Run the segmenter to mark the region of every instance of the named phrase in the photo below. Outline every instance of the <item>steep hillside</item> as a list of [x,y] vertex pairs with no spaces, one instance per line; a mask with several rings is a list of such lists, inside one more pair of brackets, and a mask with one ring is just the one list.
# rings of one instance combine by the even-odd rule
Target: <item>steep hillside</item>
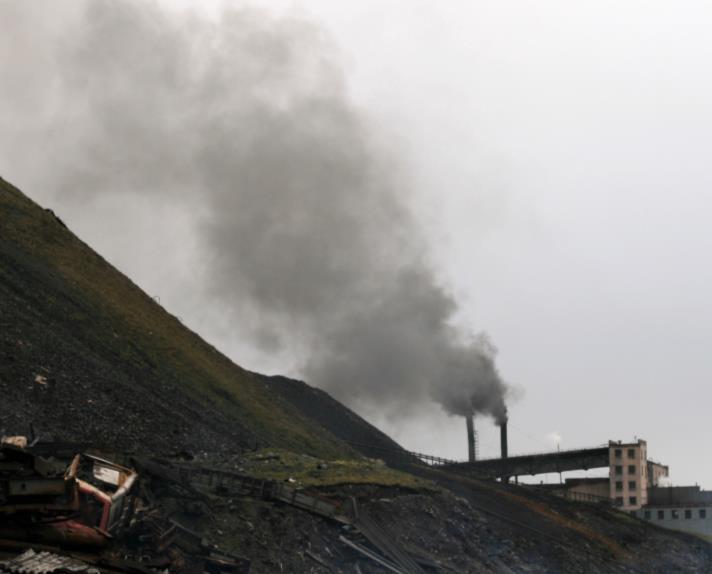
[[308,419],[266,384],[263,378],[240,368],[187,328],[72,233],[52,212],[41,208],[8,183],[0,179],[0,392],[0,433],[27,433],[31,422],[44,438],[95,442],[107,448],[147,450],[165,452],[177,449],[236,450],[248,446],[280,446],[327,457],[348,454],[351,450],[320,425]]
[[[45,439],[92,443],[103,454],[118,455],[122,461],[143,461],[141,484],[156,494],[146,499],[165,520],[174,518],[227,550],[251,558],[254,573],[291,572],[387,572],[374,560],[345,542],[343,537],[373,544],[370,551],[417,558],[428,572],[589,572],[597,574],[641,572],[712,572],[712,546],[691,536],[664,531],[610,508],[566,501],[537,490],[456,474],[456,469],[427,467],[402,454],[395,442],[324,392],[299,381],[253,373],[240,368],[191,331],[70,232],[54,214],[38,206],[0,178],[0,434],[25,434],[32,427]],[[222,477],[242,472],[259,487],[260,496],[223,486],[201,495],[177,473],[161,473],[145,462],[158,454],[163,464]],[[266,498],[263,481],[267,478],[352,514],[356,531],[314,512],[315,505],[295,507],[295,498]],[[387,462],[358,458],[356,450]],[[153,548],[134,548],[140,557]]]
[[363,420],[360,416],[322,390],[311,386],[303,382],[280,376],[265,377],[260,375],[263,381],[272,392],[286,400],[302,413],[319,425],[328,430],[338,438],[347,443],[364,455],[375,458],[388,459],[390,454],[394,455],[394,460],[402,460],[398,453],[402,451],[402,447],[387,435]]

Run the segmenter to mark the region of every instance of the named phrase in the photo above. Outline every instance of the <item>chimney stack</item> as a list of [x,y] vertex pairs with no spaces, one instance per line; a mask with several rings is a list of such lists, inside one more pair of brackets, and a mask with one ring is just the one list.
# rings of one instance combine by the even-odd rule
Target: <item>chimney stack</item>
[[504,459],[508,458],[508,448],[507,425],[507,420],[505,419],[500,425],[501,454],[501,458]]
[[468,448],[468,462],[475,462],[476,458],[475,439],[474,420],[474,416],[471,412],[470,414],[466,415],[467,434]]

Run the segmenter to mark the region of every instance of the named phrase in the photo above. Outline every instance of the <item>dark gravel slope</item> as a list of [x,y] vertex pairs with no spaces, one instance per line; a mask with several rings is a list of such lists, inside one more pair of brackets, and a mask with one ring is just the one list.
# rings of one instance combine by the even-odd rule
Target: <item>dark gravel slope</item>
[[364,455],[374,458],[389,459],[389,451],[403,451],[402,447],[387,435],[366,421],[347,407],[322,390],[311,386],[301,381],[291,379],[281,376],[261,377],[267,387],[274,393],[290,403],[304,415],[330,432],[338,438],[348,443]]
[[325,456],[345,456],[351,450],[268,388],[259,377],[240,368],[192,332],[70,232],[54,214],[41,208],[0,178],[0,402],[0,434],[27,433],[32,422],[44,438],[95,443],[107,449],[167,452],[178,450],[237,450],[258,445],[282,446]]

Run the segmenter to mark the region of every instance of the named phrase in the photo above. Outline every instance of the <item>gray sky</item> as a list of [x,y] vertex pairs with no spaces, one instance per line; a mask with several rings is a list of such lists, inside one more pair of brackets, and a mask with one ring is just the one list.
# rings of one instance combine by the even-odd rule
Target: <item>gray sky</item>
[[[467,2],[333,2],[325,1],[260,3],[283,17],[307,20],[328,39],[309,45],[328,52],[328,60],[339,65],[343,86],[377,148],[385,149],[409,190],[407,202],[424,231],[440,279],[452,288],[460,304],[455,320],[465,331],[487,331],[499,350],[499,371],[517,389],[510,403],[510,453],[543,450],[555,446],[554,434],[560,435],[562,448],[597,444],[612,439],[647,438],[650,456],[670,465],[673,482],[712,485],[712,461],[708,458],[711,360],[706,348],[712,331],[712,307],[708,300],[712,279],[703,259],[712,241],[708,162],[712,81],[706,71],[710,60],[712,7],[706,2]],[[234,315],[226,316],[200,278],[199,209],[153,196],[106,195],[92,199],[56,191],[52,183],[68,165],[61,155],[82,150],[81,141],[69,149],[61,134],[72,130],[72,110],[57,112],[45,77],[52,75],[52,54],[67,41],[68,3],[55,2],[52,15],[37,9],[31,35],[19,24],[0,40],[0,72],[13,87],[0,100],[0,174],[58,212],[76,232],[188,324],[247,368],[297,375],[297,348],[267,353],[254,344]],[[408,448],[450,456],[466,456],[462,418],[450,418],[435,404],[401,418],[363,412]],[[490,421],[480,420],[482,456],[498,454],[497,434]],[[203,17],[219,20],[219,12],[202,1]],[[3,14],[25,2],[0,0]],[[163,1],[178,12],[192,3]]]

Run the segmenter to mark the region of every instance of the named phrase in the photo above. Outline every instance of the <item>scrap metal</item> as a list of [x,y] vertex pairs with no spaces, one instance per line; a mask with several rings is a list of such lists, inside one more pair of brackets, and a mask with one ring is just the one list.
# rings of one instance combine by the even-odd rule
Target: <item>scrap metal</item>
[[129,524],[132,507],[131,490],[137,479],[137,474],[134,470],[88,454],[75,454],[68,465],[52,457],[44,457],[30,450],[4,443],[0,449],[0,539],[31,541],[37,543],[67,547],[104,547]]
[[78,559],[47,552],[36,552],[32,549],[28,549],[26,552],[10,560],[0,562],[0,572],[6,572],[10,574],[51,574],[55,572],[83,574],[99,574],[99,570],[92,566]]
[[[407,572],[411,574],[426,574],[418,562],[363,510],[359,510],[355,499],[351,499],[352,506],[351,513],[347,513],[341,506],[304,493],[282,482],[271,480],[264,480],[229,471],[186,464],[171,463],[152,459],[138,459],[133,462],[145,473],[178,482],[190,491],[209,491],[230,495],[241,495],[259,497],[267,500],[278,501],[344,525],[350,526],[366,540],[375,550],[367,548],[353,541],[342,537],[342,541],[353,549],[387,567],[393,572]],[[430,565],[438,563],[426,556],[425,561]]]

